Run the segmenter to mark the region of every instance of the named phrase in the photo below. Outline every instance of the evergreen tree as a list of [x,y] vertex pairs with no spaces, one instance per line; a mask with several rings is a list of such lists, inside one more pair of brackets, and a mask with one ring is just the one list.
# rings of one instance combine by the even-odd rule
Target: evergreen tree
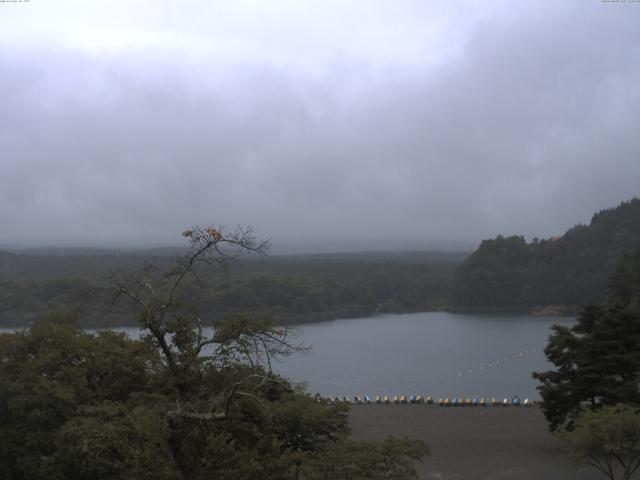
[[555,371],[537,372],[532,375],[542,383],[538,388],[541,394],[544,413],[552,429],[572,421],[586,404],[593,410],[602,405],[614,405],[620,403],[640,403],[640,250],[634,254],[623,258],[611,279],[609,301],[602,305],[589,305],[583,309],[576,324],[570,328],[555,325],[545,352],[547,357],[556,367]]

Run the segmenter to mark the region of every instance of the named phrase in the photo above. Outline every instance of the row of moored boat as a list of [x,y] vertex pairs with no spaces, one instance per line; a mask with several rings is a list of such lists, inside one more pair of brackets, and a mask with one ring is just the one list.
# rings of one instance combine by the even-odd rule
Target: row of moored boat
[[382,404],[405,404],[409,403],[414,404],[437,404],[441,406],[479,406],[483,407],[488,405],[493,406],[523,406],[527,407],[531,406],[533,402],[528,399],[520,400],[517,395],[511,399],[505,398],[501,400],[494,398],[489,399],[481,398],[439,398],[436,400],[431,396],[414,395],[408,396],[403,395],[387,396],[377,396],[373,399],[367,395],[361,396],[354,396],[352,400],[349,396],[339,397],[327,397],[326,399],[331,402],[341,402],[361,404],[369,404],[373,403]]

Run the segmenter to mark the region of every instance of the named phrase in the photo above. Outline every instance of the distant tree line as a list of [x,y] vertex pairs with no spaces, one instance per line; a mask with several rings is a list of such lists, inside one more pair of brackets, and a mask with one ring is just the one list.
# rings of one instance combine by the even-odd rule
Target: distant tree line
[[[640,199],[635,199],[595,214],[588,226],[578,225],[557,238],[527,241],[521,236],[502,237],[483,241],[474,254],[422,252],[335,254],[270,257],[266,262],[247,262],[237,265],[229,276],[218,272],[205,274],[208,288],[202,292],[194,282],[185,286],[185,294],[206,307],[208,313],[221,318],[228,313],[268,313],[292,322],[365,315],[377,312],[398,313],[451,309],[458,310],[529,310],[536,307],[561,306],[569,313],[576,312],[581,305],[602,301],[606,298],[607,280],[620,257],[640,245]],[[88,252],[39,252],[20,254],[0,251],[0,325],[23,325],[52,311],[80,312],[85,326],[130,324],[129,305],[123,304],[105,314],[105,300],[94,289],[112,272],[137,270],[149,264],[167,266],[170,258],[163,252],[111,252],[99,254]]]
[[[207,287],[203,292],[195,279],[189,279],[184,288],[185,300],[199,303],[208,314],[220,318],[229,313],[266,313],[280,317],[282,321],[305,321],[371,314],[375,312],[409,312],[444,309],[447,304],[450,282],[454,270],[465,255],[435,254],[389,255],[314,256],[270,257],[264,262],[251,261],[238,264],[227,274],[216,272],[203,272]],[[0,252],[0,325],[23,325],[50,312],[81,313],[80,317],[86,326],[131,324],[130,305],[124,303],[113,308],[97,287],[113,272],[135,271],[149,264],[168,266],[168,258],[126,254],[92,255],[13,254]]]

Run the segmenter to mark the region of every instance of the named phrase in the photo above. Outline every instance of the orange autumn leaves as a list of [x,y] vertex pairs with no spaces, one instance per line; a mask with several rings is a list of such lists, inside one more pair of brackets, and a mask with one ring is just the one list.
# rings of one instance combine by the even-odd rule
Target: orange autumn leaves
[[223,236],[221,232],[217,229],[213,227],[207,227],[197,231],[193,229],[189,229],[182,232],[182,237],[194,239],[198,237],[208,237],[215,242],[223,240]]

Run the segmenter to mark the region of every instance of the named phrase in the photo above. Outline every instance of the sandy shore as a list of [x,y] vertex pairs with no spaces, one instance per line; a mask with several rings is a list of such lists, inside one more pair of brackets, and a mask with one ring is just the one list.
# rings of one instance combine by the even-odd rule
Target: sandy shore
[[489,407],[442,407],[435,405],[373,405],[353,405],[350,414],[353,438],[358,440],[381,439],[388,435],[405,436],[424,440],[431,448],[431,456],[426,458],[418,468],[421,479],[460,480],[464,479],[483,480],[515,479],[524,480],[596,480],[604,478],[602,474],[588,467],[576,468],[563,456],[561,444],[547,431],[545,420],[539,408]]

